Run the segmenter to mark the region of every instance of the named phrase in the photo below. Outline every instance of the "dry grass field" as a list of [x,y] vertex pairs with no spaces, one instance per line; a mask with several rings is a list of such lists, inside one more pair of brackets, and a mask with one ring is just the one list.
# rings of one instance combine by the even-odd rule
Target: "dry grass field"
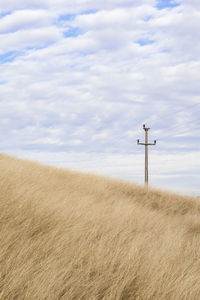
[[74,300],[122,300],[131,299],[144,300],[181,299],[190,300],[200,299],[200,202],[194,198],[184,197],[141,187],[117,180],[45,166],[0,154],[0,299],[53,300],[59,299]]

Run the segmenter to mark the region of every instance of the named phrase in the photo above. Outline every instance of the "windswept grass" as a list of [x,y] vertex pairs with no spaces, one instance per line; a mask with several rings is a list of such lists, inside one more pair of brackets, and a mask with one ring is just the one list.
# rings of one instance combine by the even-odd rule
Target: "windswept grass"
[[181,299],[190,300],[200,299],[200,202],[196,199],[144,188],[117,180],[39,165],[39,164],[21,160],[4,155],[0,155],[0,299],[53,300],[59,299],[74,300],[98,300],[103,299],[122,300],[131,299],[144,300]]

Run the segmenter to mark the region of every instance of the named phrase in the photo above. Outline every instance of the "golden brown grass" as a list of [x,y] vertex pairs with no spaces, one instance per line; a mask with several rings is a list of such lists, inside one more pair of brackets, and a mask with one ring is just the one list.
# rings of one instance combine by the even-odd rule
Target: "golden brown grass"
[[190,300],[200,299],[200,204],[197,199],[175,195],[155,190],[147,189],[127,183],[102,177],[48,167],[0,154],[0,299],[38,300],[43,299],[89,300],[106,299],[118,300],[133,299],[142,300],[183,299]]

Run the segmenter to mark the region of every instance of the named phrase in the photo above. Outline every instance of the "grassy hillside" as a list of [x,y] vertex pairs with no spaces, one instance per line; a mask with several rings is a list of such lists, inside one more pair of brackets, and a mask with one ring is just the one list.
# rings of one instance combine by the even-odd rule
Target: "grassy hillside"
[[91,300],[109,299],[116,300],[135,299],[140,300],[185,299],[190,300],[200,299],[200,203],[196,198],[183,197],[154,190],[149,190],[123,182],[86,174],[45,166],[0,154],[0,299],[38,300],[42,299]]

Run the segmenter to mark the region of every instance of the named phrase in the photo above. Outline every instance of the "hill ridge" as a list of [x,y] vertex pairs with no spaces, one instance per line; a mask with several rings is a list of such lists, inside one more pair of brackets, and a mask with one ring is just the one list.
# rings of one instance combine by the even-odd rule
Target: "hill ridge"
[[42,165],[13,157],[0,153],[0,220],[1,224],[0,245],[0,299],[94,299],[156,299],[199,299],[200,289],[199,259],[200,255],[200,203],[198,199],[146,188],[119,180]]

